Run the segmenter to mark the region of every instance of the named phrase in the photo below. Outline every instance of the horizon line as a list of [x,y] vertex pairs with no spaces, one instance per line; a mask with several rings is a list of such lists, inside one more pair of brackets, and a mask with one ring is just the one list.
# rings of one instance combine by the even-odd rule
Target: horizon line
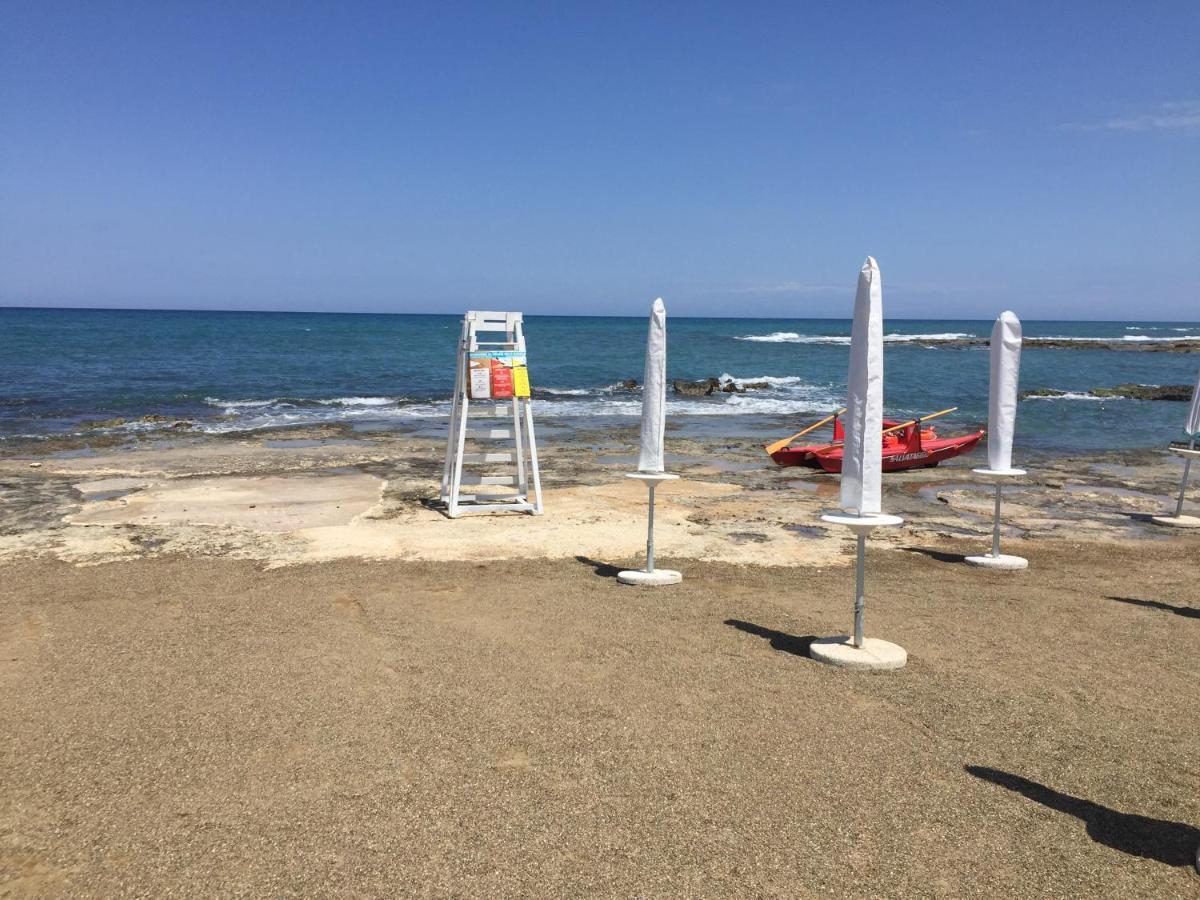
[[[7,310],[26,310],[64,312],[202,313],[221,314],[364,316],[408,316],[461,318],[462,313],[440,312],[410,312],[250,309],[168,308],[89,306],[44,306],[0,304],[0,312]],[[758,319],[766,321],[794,320],[799,321],[849,321],[853,316],[713,316],[677,314],[668,316],[673,319],[722,320],[735,320]],[[643,319],[645,314],[559,314],[522,312],[522,316],[542,318],[620,318]],[[949,318],[918,316],[885,316],[885,319],[904,321],[987,322],[991,318]],[[1099,324],[1115,324],[1132,319],[1096,319],[1067,317],[1044,319],[1022,318],[1022,322],[1087,322]],[[1173,320],[1146,318],[1131,320],[1140,323],[1193,324],[1190,320]]]

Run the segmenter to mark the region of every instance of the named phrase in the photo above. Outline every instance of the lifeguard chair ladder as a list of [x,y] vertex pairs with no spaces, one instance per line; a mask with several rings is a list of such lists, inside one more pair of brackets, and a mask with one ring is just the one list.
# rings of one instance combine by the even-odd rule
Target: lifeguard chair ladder
[[[469,359],[472,352],[503,351],[525,352],[521,312],[468,311],[464,316],[458,349],[454,393],[440,497],[450,517],[504,511],[521,511],[540,516],[543,508],[532,412],[529,398],[493,400],[470,399]],[[479,340],[481,335],[502,334],[503,340]],[[503,474],[495,470],[498,463],[507,463],[512,468]],[[479,449],[467,449],[467,441],[479,442]],[[489,488],[510,487],[516,489],[493,493]],[[463,486],[474,486],[473,493],[462,493]],[[531,474],[533,496],[530,501]],[[478,466],[478,471],[463,471]]]

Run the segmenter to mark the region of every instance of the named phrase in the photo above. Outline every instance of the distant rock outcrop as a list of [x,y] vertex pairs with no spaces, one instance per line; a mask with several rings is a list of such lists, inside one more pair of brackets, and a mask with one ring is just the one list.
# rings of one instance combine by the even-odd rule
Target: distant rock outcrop
[[[1111,388],[1095,388],[1087,392],[1088,396],[1099,398],[1115,398],[1157,401],[1177,401],[1186,402],[1191,399],[1192,385],[1147,385],[1130,383],[1117,385]],[[1020,399],[1044,397],[1065,397],[1069,392],[1055,389],[1041,388],[1021,392]]]
[[714,377],[700,381],[675,380],[671,383],[675,392],[689,396],[706,396],[710,395],[721,386],[720,381]]
[[1190,401],[1193,387],[1189,385],[1161,385],[1121,384],[1111,388],[1097,388],[1092,390],[1092,394],[1099,397],[1119,397],[1143,400],[1178,401],[1185,402]]
[[[1024,337],[1023,346],[1027,348],[1052,349],[1093,350],[1099,349],[1119,351],[1167,352],[1200,352],[1200,339],[1190,338],[1174,340],[1158,340],[1140,341],[1109,339],[1035,337]],[[905,345],[923,347],[987,347],[990,342],[988,338],[942,338],[931,337],[907,339]]]
[[1038,389],[1023,391],[1019,394],[1019,399],[1023,400],[1031,398],[1048,397],[1058,397],[1065,396],[1067,392],[1062,390],[1043,388]]
[[770,383],[765,381],[753,382],[739,382],[731,378],[722,379],[711,377],[707,379],[696,381],[676,380],[671,383],[676,393],[693,396],[708,396],[714,393],[721,393],[742,394],[748,390],[765,389],[770,388]]

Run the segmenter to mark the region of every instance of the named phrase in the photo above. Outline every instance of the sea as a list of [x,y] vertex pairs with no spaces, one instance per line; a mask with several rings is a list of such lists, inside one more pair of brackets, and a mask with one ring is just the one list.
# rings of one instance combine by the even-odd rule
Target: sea
[[[364,431],[444,428],[450,406],[461,317],[445,315],[160,311],[0,308],[0,446],[21,447],[68,436],[172,434],[193,433],[261,432],[322,423],[340,423]],[[759,441],[785,435],[841,405],[845,395],[850,321],[843,319],[675,318],[668,319],[668,377],[686,380],[710,378],[768,385],[743,392],[694,397],[669,393],[668,412],[673,429]],[[1064,390],[1061,397],[1028,399],[1019,404],[1017,447],[1054,455],[1165,445],[1183,432],[1186,403],[1096,398],[1090,391],[1123,383],[1194,384],[1200,354],[1026,347],[1021,360],[1021,388]],[[635,425],[640,409],[640,393],[621,384],[630,378],[642,382],[647,321],[640,317],[526,317],[525,329],[536,422],[557,432]],[[885,322],[885,409],[888,416],[909,417],[958,406],[941,424],[945,434],[986,423],[989,366],[987,347],[920,346],[921,339],[987,337],[991,321],[894,319]],[[1185,337],[1200,338],[1200,322],[1023,322],[1026,337],[1096,338],[1143,345]]]

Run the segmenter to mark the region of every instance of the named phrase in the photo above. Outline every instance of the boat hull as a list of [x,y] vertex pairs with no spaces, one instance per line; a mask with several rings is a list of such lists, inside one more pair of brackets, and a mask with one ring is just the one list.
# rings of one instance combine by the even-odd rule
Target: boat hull
[[[986,432],[982,430],[968,435],[927,440],[918,448],[899,445],[893,448],[885,447],[882,452],[882,470],[886,472],[937,466],[940,462],[971,452],[978,444]],[[842,446],[812,454],[813,461],[807,465],[814,465],[832,473],[841,473],[843,452]]]

